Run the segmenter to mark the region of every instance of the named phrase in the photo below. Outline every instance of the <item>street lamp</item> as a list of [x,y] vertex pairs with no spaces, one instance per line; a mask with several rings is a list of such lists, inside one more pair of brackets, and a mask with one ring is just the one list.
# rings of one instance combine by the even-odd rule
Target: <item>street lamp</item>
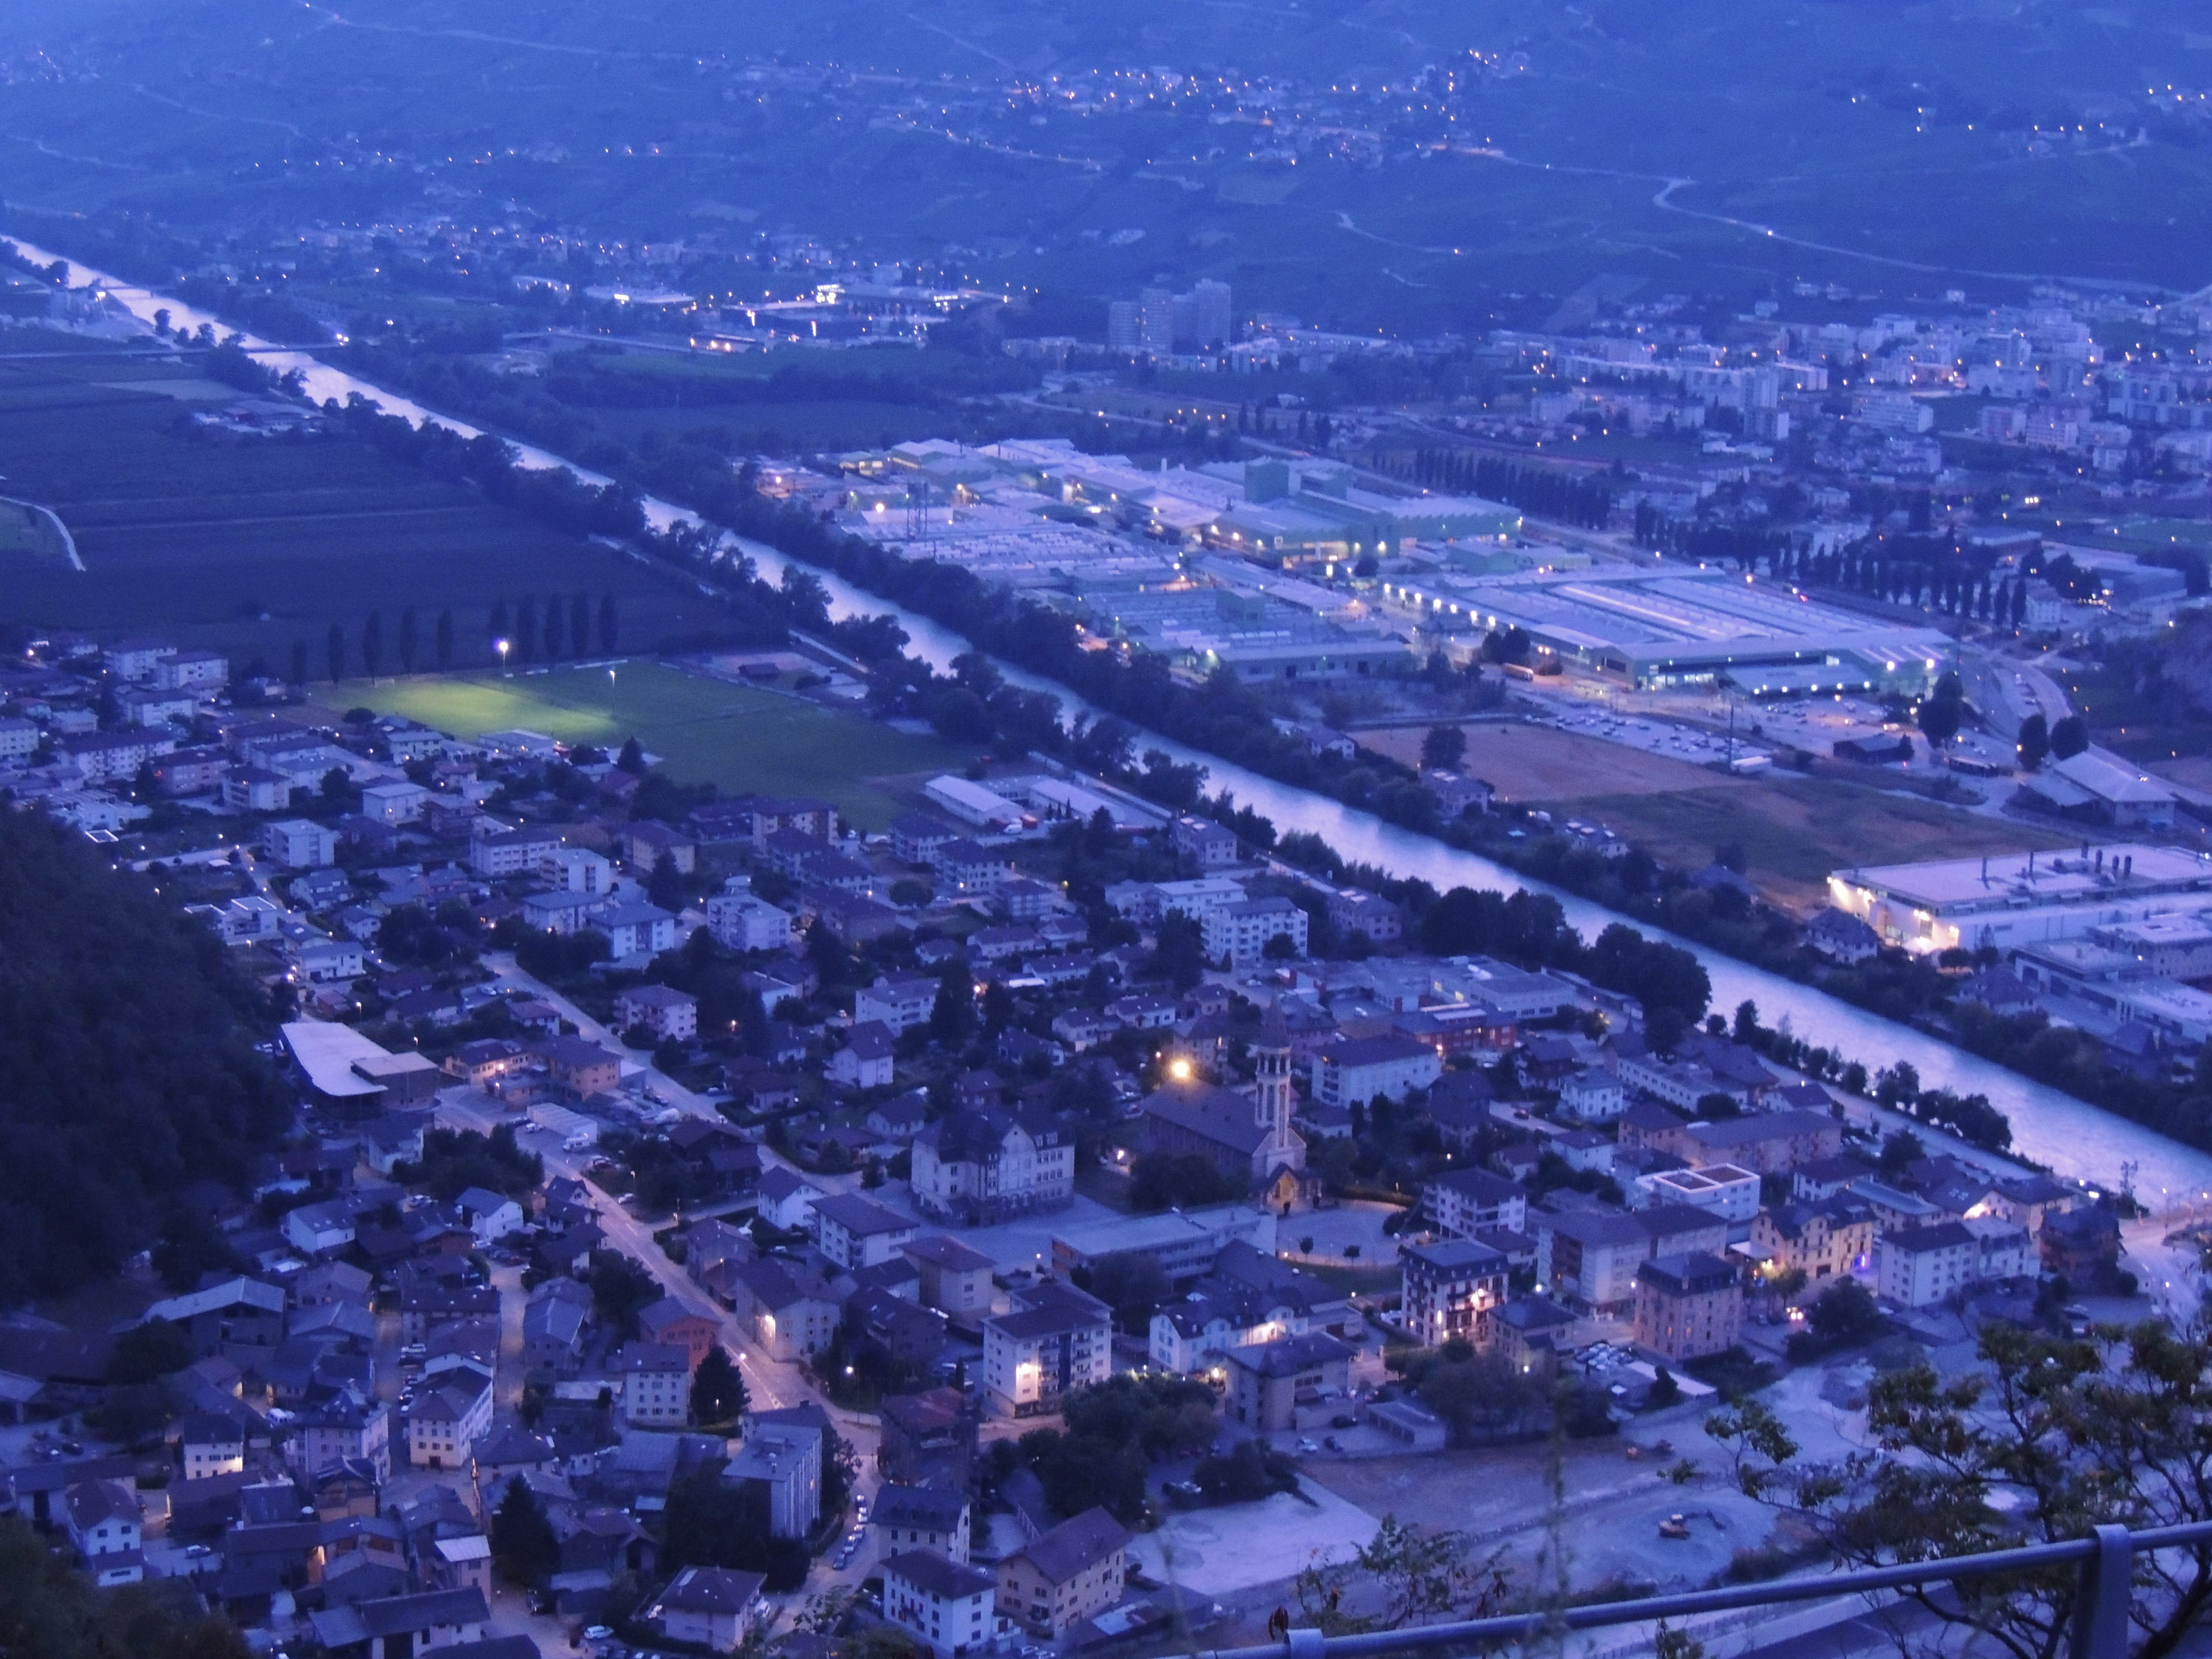
[[499,655],[502,676],[506,673],[508,653],[510,648],[510,642],[506,637],[500,637],[494,641],[495,647]]

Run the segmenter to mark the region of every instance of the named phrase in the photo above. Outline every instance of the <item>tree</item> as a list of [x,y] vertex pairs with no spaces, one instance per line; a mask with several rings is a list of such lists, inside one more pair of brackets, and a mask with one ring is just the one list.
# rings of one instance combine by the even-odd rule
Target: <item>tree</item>
[[1141,1252],[1115,1252],[1099,1258],[1091,1268],[1088,1291],[1114,1310],[1116,1321],[1122,1331],[1135,1336],[1148,1330],[1154,1309],[1173,1293],[1172,1282],[1156,1256]]
[[968,968],[957,963],[941,975],[927,1026],[932,1041],[949,1048],[964,1043],[976,1029],[975,998]]
[[659,856],[648,877],[647,886],[647,897],[651,903],[671,912],[680,913],[688,901],[688,891],[683,873],[677,865],[673,853],[664,850]]
[[151,1265],[167,1289],[179,1294],[197,1288],[206,1273],[240,1270],[246,1265],[232,1248],[228,1237],[204,1210],[185,1204],[172,1211],[162,1224],[159,1238],[151,1253]]
[[2078,714],[2069,714],[2050,729],[2050,753],[2059,760],[2069,759],[2085,751],[2089,745],[2089,735],[2085,718]]
[[748,1395],[738,1369],[720,1343],[712,1346],[694,1371],[690,1398],[690,1416],[695,1424],[721,1425],[737,1423],[749,1409]]
[[562,606],[559,598],[554,595],[547,600],[544,629],[544,652],[548,661],[556,660],[559,656],[565,631],[562,623]]
[[400,613],[398,632],[398,654],[402,673],[412,673],[417,660],[419,641],[416,609],[411,605],[403,608]]
[[107,1363],[105,1381],[118,1386],[141,1385],[183,1370],[198,1358],[188,1330],[167,1320],[155,1317],[124,1332],[117,1338]]
[[[1370,1542],[1344,1561],[1310,1565],[1297,1575],[1297,1591],[1308,1623],[1333,1636],[1396,1628],[1445,1619],[1472,1620],[1500,1608],[1509,1587],[1509,1575],[1502,1565],[1502,1548],[1478,1559],[1468,1535],[1455,1530],[1420,1531],[1386,1514]],[[1352,1614],[1340,1606],[1345,1592],[1353,1589],[1380,1594],[1381,1605],[1374,1613]]]
[[305,641],[295,641],[291,647],[289,681],[294,687],[304,687],[308,677],[308,647]]
[[589,600],[586,593],[580,590],[571,596],[568,609],[570,655],[578,658],[583,657],[589,650],[591,633],[590,625],[591,618]]
[[626,739],[618,753],[615,764],[621,769],[637,776],[643,776],[647,769],[645,755],[638,738],[633,736]]
[[2049,754],[2051,744],[2046,718],[2043,713],[2038,712],[2028,715],[2021,724],[2016,738],[2016,753],[2020,769],[2029,772],[2039,771]]
[[1963,721],[1963,694],[1960,678],[1956,672],[1947,672],[1939,678],[1931,696],[1921,704],[1917,720],[1920,728],[1937,750],[1946,746],[1956,735]]
[[363,627],[361,643],[361,651],[363,671],[366,677],[374,679],[380,671],[383,641],[383,627],[380,611],[372,610]]
[[613,593],[603,594],[599,602],[597,619],[599,650],[604,653],[611,653],[617,649],[617,623],[616,602]]
[[345,664],[345,643],[343,629],[335,622],[330,625],[326,638],[326,665],[330,681],[335,684],[343,680]]
[[1893,1182],[1903,1176],[1913,1164],[1926,1156],[1925,1144],[1911,1129],[1899,1129],[1890,1133],[1883,1141],[1879,1158],[1879,1172],[1884,1181]]
[[636,1338],[638,1313],[661,1296],[658,1284],[642,1266],[619,1250],[603,1249],[592,1251],[587,1275],[596,1317],[622,1340],[628,1340]]
[[[1924,1364],[1877,1375],[1869,1387],[1869,1449],[1800,1467],[1798,1444],[1771,1409],[1754,1399],[1708,1420],[1708,1432],[1735,1448],[1736,1480],[1749,1496],[1795,1509],[1846,1567],[1936,1560],[2029,1543],[2079,1540],[2106,1523],[2137,1530],[2212,1521],[2212,1490],[2204,1480],[2205,1448],[2212,1437],[2212,1342],[2201,1317],[2181,1327],[2151,1319],[2130,1328],[2103,1328],[2087,1338],[2055,1337],[2004,1321],[1985,1322],[1977,1339],[1982,1365],[1945,1381]],[[2043,1659],[2064,1650],[2081,1589],[2078,1568],[2068,1565],[1902,1591],[1936,1621],[1962,1633],[1971,1626],[2014,1659]],[[2212,1610],[2212,1549],[2195,1547],[2134,1556],[2128,1652],[2140,1659],[2164,1659]]]
[[542,1503],[520,1476],[511,1479],[492,1516],[489,1540],[495,1567],[510,1583],[529,1588],[542,1587],[560,1567],[560,1544]]
[[451,666],[454,646],[454,625],[451,610],[441,611],[435,624],[434,637],[434,656],[436,665],[442,670]]
[[1421,746],[1421,763],[1424,769],[1449,770],[1456,769],[1463,759],[1467,746],[1465,729],[1456,725],[1431,726],[1425,733]]
[[524,663],[534,662],[539,641],[535,601],[526,596],[517,604],[514,613],[514,624],[511,637],[514,653]]

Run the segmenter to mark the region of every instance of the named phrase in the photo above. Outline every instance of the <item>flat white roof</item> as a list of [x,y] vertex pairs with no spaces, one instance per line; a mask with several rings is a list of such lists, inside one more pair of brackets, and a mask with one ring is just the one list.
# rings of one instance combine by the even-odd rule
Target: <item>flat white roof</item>
[[301,1021],[284,1024],[281,1033],[295,1059],[318,1091],[333,1097],[355,1097],[380,1092],[382,1086],[362,1077],[351,1069],[356,1060],[391,1060],[392,1054],[352,1028],[333,1022]]
[[[2043,904],[2126,900],[2162,890],[2179,890],[2201,884],[2212,887],[2212,858],[2172,848],[2127,842],[2094,848],[2086,858],[2077,851],[2011,854],[1840,871],[1832,878],[1890,899],[1930,909],[1996,908],[2023,901]],[[2132,860],[2125,878],[2117,872],[2124,860]]]

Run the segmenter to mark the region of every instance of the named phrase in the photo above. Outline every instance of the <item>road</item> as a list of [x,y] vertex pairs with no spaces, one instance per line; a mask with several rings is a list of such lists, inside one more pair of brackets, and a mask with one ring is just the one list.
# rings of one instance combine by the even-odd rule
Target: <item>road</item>
[[1961,684],[1969,702],[1997,733],[2008,739],[2015,738],[2021,723],[2034,714],[2043,714],[2048,728],[2073,712],[2068,695],[2057,681],[2038,666],[1984,651],[1971,649],[1962,654]]

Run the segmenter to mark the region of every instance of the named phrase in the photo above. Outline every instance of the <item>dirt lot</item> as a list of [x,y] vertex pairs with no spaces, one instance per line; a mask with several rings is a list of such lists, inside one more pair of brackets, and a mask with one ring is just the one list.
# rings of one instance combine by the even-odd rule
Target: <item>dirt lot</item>
[[[1661,1476],[1667,1460],[1651,1456],[1630,1462],[1619,1439],[1568,1443],[1563,1457],[1564,1528],[1574,1584],[1582,1589],[1632,1575],[1656,1581],[1662,1590],[1699,1587],[1726,1569],[1735,1552],[1764,1545],[1774,1533],[1774,1512],[1747,1498],[1721,1477],[1718,1452],[1692,1419],[1671,1426],[1676,1446],[1704,1466],[1697,1479],[1680,1486]],[[1347,1461],[1310,1456],[1304,1460],[1307,1476],[1378,1517],[1388,1514],[1428,1528],[1463,1529],[1485,1550],[1503,1546],[1509,1560],[1525,1566],[1547,1543],[1552,1505],[1549,1446],[1536,1444],[1409,1457]],[[1658,1522],[1676,1512],[1689,1518],[1688,1540],[1660,1541]]]
[[[1471,724],[1463,727],[1468,744],[1460,771],[1489,782],[1504,798],[1514,802],[1577,800],[1584,797],[1661,793],[1701,788],[1730,789],[1740,786],[1698,765],[1589,736],[1528,725]],[[1418,764],[1425,728],[1414,727],[1358,733],[1360,745],[1406,764]]]
[[1740,842],[1748,856],[1748,878],[1763,897],[1803,914],[1826,904],[1826,878],[1831,871],[1856,866],[2073,846],[2077,839],[2062,831],[1963,812],[1943,805],[1839,779],[1792,777],[1716,785],[1708,775],[1707,786],[1668,793],[1641,792],[1559,797],[1554,805],[1610,828],[1665,863],[1702,867],[1723,842]]

